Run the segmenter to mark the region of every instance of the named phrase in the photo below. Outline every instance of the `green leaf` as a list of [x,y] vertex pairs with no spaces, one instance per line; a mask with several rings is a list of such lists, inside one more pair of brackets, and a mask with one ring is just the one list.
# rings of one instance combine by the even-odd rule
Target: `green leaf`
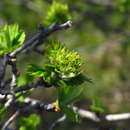
[[19,130],[30,130],[28,129],[33,130],[37,130],[36,126],[37,128],[37,126],[40,122],[40,116],[36,114],[32,114],[28,117],[24,117],[20,119],[20,126]]
[[63,107],[68,105],[80,99],[81,98],[81,94],[83,90],[84,89],[80,87],[68,86],[64,83],[61,84],[64,86],[59,87],[58,90],[58,97],[59,107]]
[[0,104],[0,122],[5,118],[6,114],[6,108],[5,110],[4,105]]
[[17,78],[17,84],[18,88],[19,86],[23,86],[27,84],[33,83],[35,79],[33,76],[26,74],[22,75],[21,76]]
[[66,78],[65,80],[65,78],[63,79],[66,83],[67,84],[71,86],[76,86],[80,85],[85,82],[87,82],[92,83],[91,79],[90,79],[86,76],[82,74],[79,74],[78,76],[70,78]]
[[105,111],[105,110],[102,106],[99,100],[96,98],[97,99],[93,99],[92,104],[90,107],[91,110],[95,112],[102,113],[106,112]]
[[57,81],[58,81],[58,77],[56,76],[59,76],[55,74],[57,73],[55,73],[53,65],[49,64],[43,64],[45,65],[41,67],[34,65],[30,65],[28,68],[28,74],[29,74],[36,77],[43,77],[43,78],[47,83],[51,84],[56,85]]
[[71,19],[71,17],[69,13],[69,9],[67,4],[64,4],[57,2],[54,1],[51,6],[50,9],[47,14],[46,18],[45,18],[43,23],[47,26],[49,26],[54,23],[56,22],[57,24],[61,24]]
[[23,92],[19,92],[14,95],[18,98],[16,100],[20,102],[24,102],[26,97],[27,97],[28,94],[34,90],[34,88],[31,88],[31,89],[24,91],[24,94]]
[[77,112],[71,108],[69,107],[64,107],[63,111],[64,109],[64,112],[68,118],[70,120],[74,122],[79,123],[81,122],[81,120]]
[[45,70],[43,68],[36,65],[31,64],[31,65],[28,66],[28,73],[33,76],[40,77],[44,76],[44,72]]
[[6,25],[0,29],[0,55],[2,55],[6,53],[9,53],[13,51],[22,45],[23,45],[23,43],[25,39],[25,33],[21,30],[19,28],[18,24],[15,24],[11,25]]
[[[17,78],[17,87],[23,86],[34,82],[35,81],[35,77],[32,76],[27,74],[23,74],[25,75],[21,75],[21,76]],[[18,96],[17,101],[22,102],[24,102],[25,97],[26,99],[27,94],[31,92],[33,89],[34,88],[30,89],[23,93],[24,92],[19,92],[14,95],[17,96]]]

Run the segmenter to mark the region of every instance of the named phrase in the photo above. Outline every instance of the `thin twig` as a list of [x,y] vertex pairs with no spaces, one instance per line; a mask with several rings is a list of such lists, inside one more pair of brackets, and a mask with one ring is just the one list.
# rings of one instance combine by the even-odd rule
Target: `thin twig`
[[2,128],[1,130],[6,130],[11,123],[15,120],[18,115],[19,115],[20,111],[16,111],[6,122]]
[[66,119],[66,115],[63,115],[63,116],[59,118],[54,122],[53,123],[49,129],[49,130],[53,130],[55,126],[59,123],[64,121]]
[[50,26],[48,29],[44,30],[46,29],[40,30],[40,32],[33,36],[29,41],[25,42],[25,44],[17,49],[9,55],[12,57],[13,55],[13,57],[17,55],[27,48],[32,45],[32,43],[41,38],[43,39],[44,38],[49,36],[50,34],[59,30],[70,28],[72,26],[72,22],[71,21],[67,21],[66,23],[60,25],[56,25]]
[[109,122],[123,120],[129,120],[130,118],[130,113],[126,113],[116,114],[112,114],[104,115],[102,118],[98,116],[97,115],[95,112],[92,112],[87,110],[81,109],[77,107],[74,106],[73,109],[75,109],[82,118],[86,118],[91,120],[95,122],[100,122],[104,121]]
[[1,68],[0,73],[0,87],[1,85],[1,84],[4,78],[7,65],[8,57],[8,55],[6,53],[2,58],[2,63],[0,65]]
[[11,83],[12,79],[13,78],[8,78],[10,79],[6,79],[6,80],[2,82],[1,87],[2,88],[3,88],[7,85]]

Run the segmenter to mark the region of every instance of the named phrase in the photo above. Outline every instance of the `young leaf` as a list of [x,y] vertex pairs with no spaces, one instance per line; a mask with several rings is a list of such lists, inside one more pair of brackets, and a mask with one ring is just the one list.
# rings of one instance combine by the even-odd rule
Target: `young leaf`
[[33,76],[26,74],[22,75],[21,76],[17,78],[17,84],[18,88],[19,86],[23,86],[30,83],[33,83],[35,79]]
[[81,94],[83,90],[83,88],[71,86],[67,86],[66,84],[62,84],[64,85],[58,88],[58,97],[59,107],[63,107],[68,105],[80,99],[81,98]]
[[62,24],[67,21],[71,19],[71,17],[69,13],[68,5],[66,4],[59,3],[54,1],[51,6],[49,11],[48,12],[48,13],[44,21],[44,23],[46,26],[50,26],[52,24],[56,22],[58,24]]
[[89,78],[82,74],[77,75],[76,77],[68,78],[64,79],[66,78],[63,79],[66,83],[67,84],[71,86],[76,86],[80,85],[85,82],[87,82],[92,83],[92,82]]
[[[32,76],[27,74],[23,74],[25,75],[21,75],[21,76],[17,78],[17,85],[18,87],[26,85],[34,82],[35,81],[35,77]],[[31,92],[33,89],[34,88],[30,89],[23,93],[24,92],[19,92],[14,95],[17,96],[18,96],[17,101],[22,102],[24,102],[25,97],[26,99],[27,94]],[[22,95],[21,96],[21,94],[22,94]]]
[[40,119],[39,115],[35,114],[31,114],[29,117],[21,118],[20,121],[20,126],[19,130],[37,130],[36,126],[40,123]]
[[25,39],[25,33],[21,30],[19,28],[18,24],[14,24],[12,25],[6,25],[2,28],[0,30],[0,55],[3,55],[5,53],[9,53],[13,51],[22,45]]
[[92,104],[90,107],[90,108],[92,111],[100,113],[104,113],[105,111],[100,102],[97,98],[95,99],[93,99]]
[[53,65],[47,64],[43,64],[45,65],[41,67],[34,65],[30,65],[28,68],[28,74],[36,77],[43,77],[43,78],[47,83],[51,84],[56,85],[57,81],[58,81],[58,77],[57,76],[59,75],[56,75],[56,71],[55,73]]
[[34,88],[31,88],[31,89],[24,91],[24,94],[23,92],[19,92],[14,95],[18,98],[16,100],[20,102],[24,102],[26,97],[27,97],[28,94],[34,90]]
[[28,66],[28,73],[33,76],[40,77],[44,76],[44,69],[43,68],[36,65],[31,64],[31,65]]
[[81,122],[80,118],[77,112],[71,108],[69,107],[64,107],[63,111],[64,109],[64,112],[68,118],[69,119],[74,122],[79,123]]

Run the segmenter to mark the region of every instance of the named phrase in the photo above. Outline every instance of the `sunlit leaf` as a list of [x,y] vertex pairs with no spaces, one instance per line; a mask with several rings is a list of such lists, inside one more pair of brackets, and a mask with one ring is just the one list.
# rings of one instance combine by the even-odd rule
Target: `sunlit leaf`
[[22,76],[18,77],[17,82],[17,86],[23,86],[34,82],[34,80],[35,80],[33,76],[27,74],[23,74],[25,75],[20,75]]
[[82,91],[83,91],[83,88],[74,86],[67,86],[66,84],[62,84],[64,85],[58,88],[58,98],[59,106],[62,107],[66,106],[78,100],[80,100]]
[[71,19],[71,17],[69,13],[69,9],[67,4],[65,4],[57,2],[54,1],[51,6],[49,10],[45,19],[44,18],[44,23],[46,26],[50,26],[52,24],[56,22],[57,24],[61,24]]
[[37,130],[37,126],[40,122],[40,116],[36,114],[32,114],[28,117],[24,117],[20,119],[20,126],[19,130]]
[[22,45],[25,39],[25,33],[21,30],[19,28],[18,24],[15,24],[11,25],[6,25],[0,29],[0,55],[3,55],[5,53],[9,53],[13,51]]

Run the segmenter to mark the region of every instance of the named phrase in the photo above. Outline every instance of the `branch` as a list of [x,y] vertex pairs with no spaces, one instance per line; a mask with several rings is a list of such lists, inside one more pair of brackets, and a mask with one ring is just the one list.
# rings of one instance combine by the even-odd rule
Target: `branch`
[[53,25],[48,28],[49,29],[44,29],[43,26],[40,30],[40,32],[33,36],[29,41],[25,42],[23,46],[20,47],[10,54],[11,57],[14,57],[20,53],[27,48],[32,45],[32,43],[36,41],[37,40],[41,39],[42,37],[42,39],[48,37],[50,34],[59,30],[70,28],[72,26],[72,22],[71,21],[67,21],[66,23],[59,25]]
[[3,88],[7,85],[11,83],[12,79],[13,78],[10,78],[6,79],[6,80],[2,82],[1,87]]
[[2,58],[2,63],[0,65],[1,69],[0,70],[0,87],[1,85],[1,84],[4,78],[7,64],[8,58],[7,54],[5,54]]
[[14,93],[16,93],[22,91],[26,91],[30,89],[35,88],[38,86],[43,86],[47,88],[52,87],[53,87],[53,86],[44,81],[43,78],[39,78],[36,82],[23,86],[15,88],[14,87],[14,91],[13,89]]
[[[130,31],[125,30],[120,27],[114,27],[109,24],[107,20],[106,22],[106,15],[109,13],[108,10],[104,10],[102,13],[102,14],[97,12],[89,11],[90,10],[80,8],[76,6],[72,6],[71,8],[78,13],[83,16],[81,20],[80,20],[75,24],[77,27],[78,28],[83,25],[81,23],[85,20],[87,19],[87,21],[89,20],[91,21],[100,28],[104,31],[107,32],[105,31],[109,32],[112,31],[110,32],[121,33],[119,34],[130,36]],[[126,23],[128,20],[128,14],[126,13],[124,13],[124,19],[121,24],[121,26],[123,25],[127,25],[127,23]],[[89,4],[93,2],[90,0],[86,0],[87,1],[85,2]],[[114,10],[114,8],[111,8],[111,10],[115,11]],[[109,6],[106,8],[110,9],[110,7]]]
[[50,113],[50,111],[54,112],[55,110],[55,106],[53,104],[47,103],[49,104],[42,102],[41,102],[37,100],[29,98],[27,98],[26,97],[25,102],[27,106],[23,108],[17,110],[5,123],[2,128],[2,130],[6,130],[9,126],[16,118],[24,113],[31,112],[29,111],[35,110],[39,110],[39,109],[43,111],[49,111]]
[[130,113],[124,113],[120,114],[110,114],[105,116],[105,119],[108,121],[115,121],[122,120],[126,120],[130,119]]
[[[47,103],[41,102],[37,100],[30,98],[26,98],[24,102],[26,106],[23,108],[19,109],[7,120],[2,129],[2,130],[6,130],[6,129],[13,121],[14,120],[15,120],[17,116],[24,113],[31,112],[33,110],[40,110],[44,111],[53,112],[55,111],[55,105],[54,107],[53,103]],[[87,110],[81,109],[75,106],[71,107],[83,118],[85,118],[98,123],[105,122],[113,122],[121,120],[126,120],[130,119],[130,113],[114,114],[110,114],[100,117],[94,112],[89,111]],[[55,127],[56,124],[61,122],[65,120],[66,118],[65,114],[64,116],[63,116],[55,121],[51,126],[50,129],[51,130]],[[15,108],[12,106],[11,106],[11,107]]]
[[75,109],[82,118],[86,118],[91,120],[95,122],[100,122],[104,121],[109,122],[123,120],[129,120],[130,118],[130,113],[126,113],[116,114],[110,114],[106,115],[103,117],[102,118],[96,115],[96,113],[86,110],[77,108],[78,107],[73,107],[73,109]]
[[16,80],[19,75],[16,65],[16,57],[10,57],[8,64],[11,65],[12,73],[12,79],[11,84],[10,87],[11,85],[11,90],[13,90],[16,85]]
[[35,88],[39,85],[40,85],[40,80],[38,80],[34,83],[33,83],[23,86],[15,88],[14,87],[14,91],[13,89],[14,93],[17,93],[18,92],[30,90],[30,89]]
[[[47,83],[42,79],[44,78],[39,78],[36,82],[22,86],[13,88],[12,90],[6,90],[0,89],[0,103],[5,104],[6,104],[6,107],[8,107],[12,101],[12,99],[16,98],[15,97],[15,93],[20,92],[26,91],[32,89],[32,88],[36,88],[38,86],[42,86],[47,88],[52,87],[53,87],[53,86]],[[11,99],[10,97],[11,95]]]
[[14,121],[19,114],[19,111],[16,111],[6,122],[2,128],[1,130],[6,130],[10,124]]
[[56,120],[56,121],[52,123],[51,128],[50,126],[49,130],[53,130],[55,126],[59,123],[64,121],[66,119],[66,115],[64,115],[62,116]]

